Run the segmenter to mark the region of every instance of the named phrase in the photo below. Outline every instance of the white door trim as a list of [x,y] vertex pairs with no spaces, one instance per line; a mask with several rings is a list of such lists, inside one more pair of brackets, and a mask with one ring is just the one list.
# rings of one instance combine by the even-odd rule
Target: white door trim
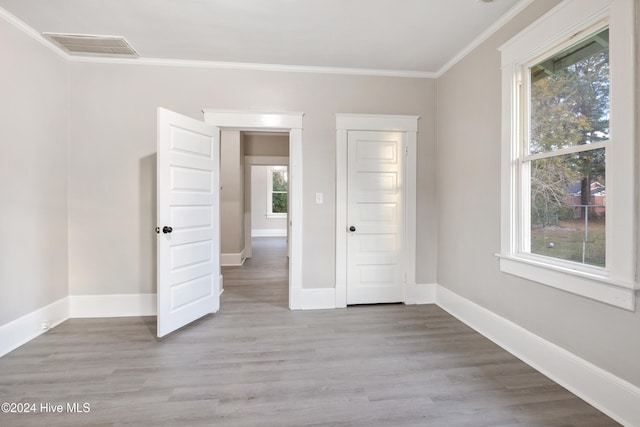
[[289,240],[291,255],[289,265],[289,309],[296,310],[302,308],[301,298],[302,282],[303,195],[302,142],[303,119],[304,113],[286,112],[277,113],[272,112],[238,111],[203,109],[205,122],[225,130],[277,132],[289,132],[289,147],[290,207],[289,219],[291,226],[291,233]]
[[406,185],[405,204],[405,271],[406,275],[405,286],[405,304],[416,304],[412,297],[413,293],[407,292],[407,286],[415,285],[416,245],[416,187],[417,171],[416,167],[417,153],[417,137],[419,116],[396,115],[358,114],[336,114],[337,143],[336,152],[336,300],[336,307],[346,307],[347,271],[347,181],[348,172],[347,151],[347,136],[349,130],[380,131],[396,131],[405,132],[407,136],[407,153],[405,161],[405,181]]

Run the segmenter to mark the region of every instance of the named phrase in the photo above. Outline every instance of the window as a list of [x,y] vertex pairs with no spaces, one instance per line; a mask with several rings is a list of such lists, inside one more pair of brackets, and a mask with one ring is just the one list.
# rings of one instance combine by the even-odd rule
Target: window
[[606,154],[610,144],[609,125],[610,102],[609,89],[609,30],[605,28],[573,45],[558,52],[527,68],[525,86],[528,93],[526,106],[528,123],[520,170],[523,187],[523,199],[529,206],[528,224],[523,230],[523,252],[606,268]]
[[286,166],[269,166],[267,169],[267,218],[281,218],[287,216],[288,208],[288,174]]
[[502,200],[500,267],[502,271],[631,310],[635,303],[635,246],[633,84],[633,5],[633,0],[567,0],[537,21],[501,48],[503,72]]

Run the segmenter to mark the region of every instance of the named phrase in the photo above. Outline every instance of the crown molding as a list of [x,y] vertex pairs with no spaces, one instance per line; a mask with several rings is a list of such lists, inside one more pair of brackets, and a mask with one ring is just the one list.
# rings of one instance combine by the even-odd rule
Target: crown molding
[[436,79],[440,77],[469,54],[481,44],[503,27],[508,22],[533,2],[535,0],[521,0],[504,14],[493,24],[477,37],[468,45],[459,52],[435,73],[434,74]]
[[418,78],[435,78],[437,73],[418,71],[374,69],[309,66],[253,63],[224,62],[216,61],[188,60],[156,58],[112,58],[83,56],[85,57],[70,56],[69,61],[83,63],[92,63],[157,66],[216,69],[262,71],[306,73],[325,74],[352,75],[387,77]]
[[532,3],[534,0],[521,0],[504,14],[497,21],[457,54],[436,72],[399,70],[330,67],[272,64],[227,62],[198,60],[190,60],[155,58],[136,58],[79,56],[71,55],[65,52],[34,29],[4,9],[0,7],[0,18],[5,20],[30,37],[68,61],[78,63],[92,63],[122,65],[137,65],[215,69],[284,72],[347,75],[433,79],[437,79],[461,60],[501,28],[510,20]]
[[226,62],[214,61],[169,59],[159,58],[143,58],[101,57],[85,55],[79,56],[68,54],[30,26],[0,6],[0,17],[30,37],[68,61],[78,63],[92,63],[126,65],[140,65],[174,67],[216,69],[261,71],[288,72],[326,74],[413,78],[437,78],[436,73],[419,71],[354,68],[328,67],[273,64]]
[[31,38],[52,51],[60,57],[69,61],[72,58],[68,54],[58,47],[52,42],[47,39],[34,29],[18,18],[4,9],[0,7],[0,17]]

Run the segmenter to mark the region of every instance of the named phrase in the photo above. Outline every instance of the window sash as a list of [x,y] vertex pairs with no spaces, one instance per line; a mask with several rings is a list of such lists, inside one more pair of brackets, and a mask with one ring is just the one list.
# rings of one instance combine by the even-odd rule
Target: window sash
[[[288,214],[288,205],[287,208],[287,212],[273,212],[273,205],[274,195],[279,194],[288,194],[288,190],[274,190],[274,186],[273,181],[275,174],[285,174],[288,172],[286,168],[279,167],[276,169],[273,167],[267,167],[267,198],[266,217],[271,219],[276,218],[286,218]],[[288,188],[288,181],[286,185]]]
[[527,162],[566,155],[569,154],[573,154],[605,148],[605,149],[609,147],[611,143],[611,139],[605,141],[601,141],[596,143],[581,145],[559,149],[555,151],[551,151],[529,155],[523,155],[521,159],[522,162]]
[[[605,267],[600,267],[555,257],[532,253],[531,215],[532,211],[531,194],[531,165],[534,161],[597,150],[604,148],[606,152],[612,143],[612,139],[581,145],[576,145],[533,154],[529,154],[531,143],[531,78],[530,67],[566,49],[576,43],[576,36],[570,40],[561,43],[546,51],[534,59],[520,66],[517,73],[518,86],[516,107],[518,111],[519,128],[517,170],[516,174],[519,179],[518,207],[520,212],[516,226],[515,241],[515,254],[542,263],[546,263],[558,267],[597,274],[602,274],[607,271]],[[603,20],[580,32],[580,40],[586,39],[608,27],[608,20]],[[610,220],[605,225],[605,266],[608,265],[609,251]],[[605,156],[606,165],[609,163],[608,156]]]

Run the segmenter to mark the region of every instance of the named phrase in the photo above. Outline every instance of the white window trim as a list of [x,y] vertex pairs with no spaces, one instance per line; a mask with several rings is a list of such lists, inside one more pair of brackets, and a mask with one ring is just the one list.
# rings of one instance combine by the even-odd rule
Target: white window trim
[[270,219],[287,218],[288,213],[276,213],[272,212],[273,204],[272,205],[273,199],[272,174],[276,171],[278,171],[283,167],[279,166],[267,166],[267,178],[266,187],[267,191],[266,206],[266,217]]
[[[635,295],[639,288],[636,282],[636,215],[634,152],[635,73],[634,36],[634,0],[567,0],[536,21],[500,48],[502,62],[501,248],[499,255],[501,271],[632,311],[635,311]],[[523,215],[520,202],[522,184],[520,177],[520,157],[524,132],[521,127],[523,107],[519,87],[523,70],[534,59],[576,37],[587,36],[584,30],[608,23],[610,33],[610,64],[611,72],[610,93],[612,118],[610,130],[612,142],[607,149],[607,175],[606,268],[596,268],[522,252],[519,238]]]

